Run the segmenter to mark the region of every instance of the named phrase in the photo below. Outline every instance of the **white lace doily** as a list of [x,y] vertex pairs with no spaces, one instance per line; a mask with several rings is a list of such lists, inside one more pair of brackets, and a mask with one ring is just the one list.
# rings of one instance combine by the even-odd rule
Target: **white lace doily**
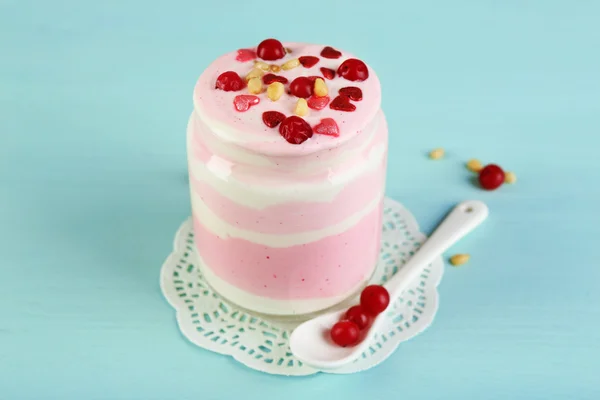
[[[175,309],[178,325],[183,334],[193,343],[205,349],[229,356],[249,367],[267,373],[285,375],[310,375],[320,371],[295,360],[289,348],[289,336],[296,324],[289,322],[271,321],[239,309],[223,300],[205,281],[195,259],[192,223],[189,218],[178,230],[174,242],[174,249],[165,262],[161,271],[160,283],[164,296]],[[401,343],[417,335],[432,323],[438,307],[437,287],[443,274],[443,262],[441,256],[425,270],[418,282],[414,282],[404,296],[387,311],[383,333],[375,337],[369,349],[356,361],[338,370],[325,372],[343,374],[367,370],[385,360]],[[390,199],[385,199],[382,245],[379,261],[370,283],[382,284],[399,270],[427,236],[422,234],[412,214],[400,204]]]

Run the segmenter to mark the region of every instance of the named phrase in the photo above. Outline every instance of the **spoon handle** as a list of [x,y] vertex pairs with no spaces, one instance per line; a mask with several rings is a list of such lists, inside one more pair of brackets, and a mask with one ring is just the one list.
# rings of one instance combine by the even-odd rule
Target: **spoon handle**
[[433,260],[471,231],[487,218],[489,212],[487,207],[483,202],[477,201],[465,201],[456,206],[414,255],[385,285],[391,297],[391,303],[395,301],[402,293],[423,271]]

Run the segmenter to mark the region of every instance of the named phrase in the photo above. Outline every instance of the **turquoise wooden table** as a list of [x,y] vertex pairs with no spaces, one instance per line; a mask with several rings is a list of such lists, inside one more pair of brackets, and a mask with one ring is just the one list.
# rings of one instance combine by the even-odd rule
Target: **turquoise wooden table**
[[[591,1],[373,1],[365,2],[304,0],[286,2],[174,0],[158,1],[1,0],[0,9],[0,399],[311,399],[339,397],[346,399],[600,399],[600,263],[597,252],[600,233],[600,3]],[[440,310],[433,324],[423,335],[403,344],[387,362],[358,376],[275,377],[249,370],[230,359],[194,347],[179,334],[172,310],[159,292],[159,266],[170,251],[175,230],[189,214],[184,135],[195,80],[210,61],[225,51],[255,44],[269,35],[288,40],[322,42],[349,49],[370,62],[383,81],[383,102],[391,131],[388,195],[403,202],[415,215],[424,231],[429,233],[452,204],[466,198],[482,199],[492,211],[486,224],[451,250],[472,254],[471,262],[460,268],[448,267],[440,287]],[[473,186],[463,163],[471,157],[496,162],[517,173],[518,183],[489,194]],[[433,147],[445,147],[448,156],[442,161],[432,162],[425,155]]]

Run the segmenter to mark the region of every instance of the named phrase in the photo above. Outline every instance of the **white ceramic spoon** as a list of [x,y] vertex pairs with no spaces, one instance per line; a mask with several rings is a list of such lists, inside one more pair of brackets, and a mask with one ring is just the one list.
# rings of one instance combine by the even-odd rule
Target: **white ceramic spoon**
[[[366,350],[374,335],[378,330],[385,317],[385,312],[376,317],[367,332],[362,332],[360,343],[350,347],[340,347],[331,341],[329,333],[331,328],[345,313],[346,309],[334,311],[312,319],[303,323],[294,330],[290,339],[291,350],[295,357],[307,364],[320,369],[335,369],[355,360]],[[456,206],[441,224],[408,262],[384,285],[390,295],[390,304],[394,303],[402,294],[405,289],[413,282],[432,261],[485,220],[488,215],[488,207],[480,201],[466,201]]]

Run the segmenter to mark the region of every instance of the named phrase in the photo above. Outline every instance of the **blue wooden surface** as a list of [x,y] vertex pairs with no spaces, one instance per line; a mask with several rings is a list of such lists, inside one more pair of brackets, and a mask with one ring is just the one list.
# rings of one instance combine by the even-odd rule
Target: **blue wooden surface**
[[[600,233],[600,25],[599,1],[372,1],[366,2],[304,0],[275,2],[179,0],[155,1],[0,0],[0,399],[317,399],[339,395],[348,400],[375,399],[600,399],[600,306],[598,244]],[[388,193],[411,209],[427,233],[454,202],[473,197],[490,203],[491,218],[452,251],[472,253],[472,262],[459,269],[448,268],[441,286],[441,307],[433,326],[419,337],[402,345],[386,363],[359,376],[274,377],[251,371],[229,359],[194,347],[179,335],[171,308],[162,297],[158,285],[159,266],[171,249],[173,233],[190,212],[185,173],[184,133],[195,79],[212,59],[226,51],[255,44],[267,36],[330,44],[351,50],[370,62],[383,81],[383,102],[391,133]],[[462,163],[472,157],[498,162],[518,174],[519,183],[493,193],[484,193],[472,185]],[[431,147],[446,147],[449,156],[442,162],[430,162],[424,155]]]

